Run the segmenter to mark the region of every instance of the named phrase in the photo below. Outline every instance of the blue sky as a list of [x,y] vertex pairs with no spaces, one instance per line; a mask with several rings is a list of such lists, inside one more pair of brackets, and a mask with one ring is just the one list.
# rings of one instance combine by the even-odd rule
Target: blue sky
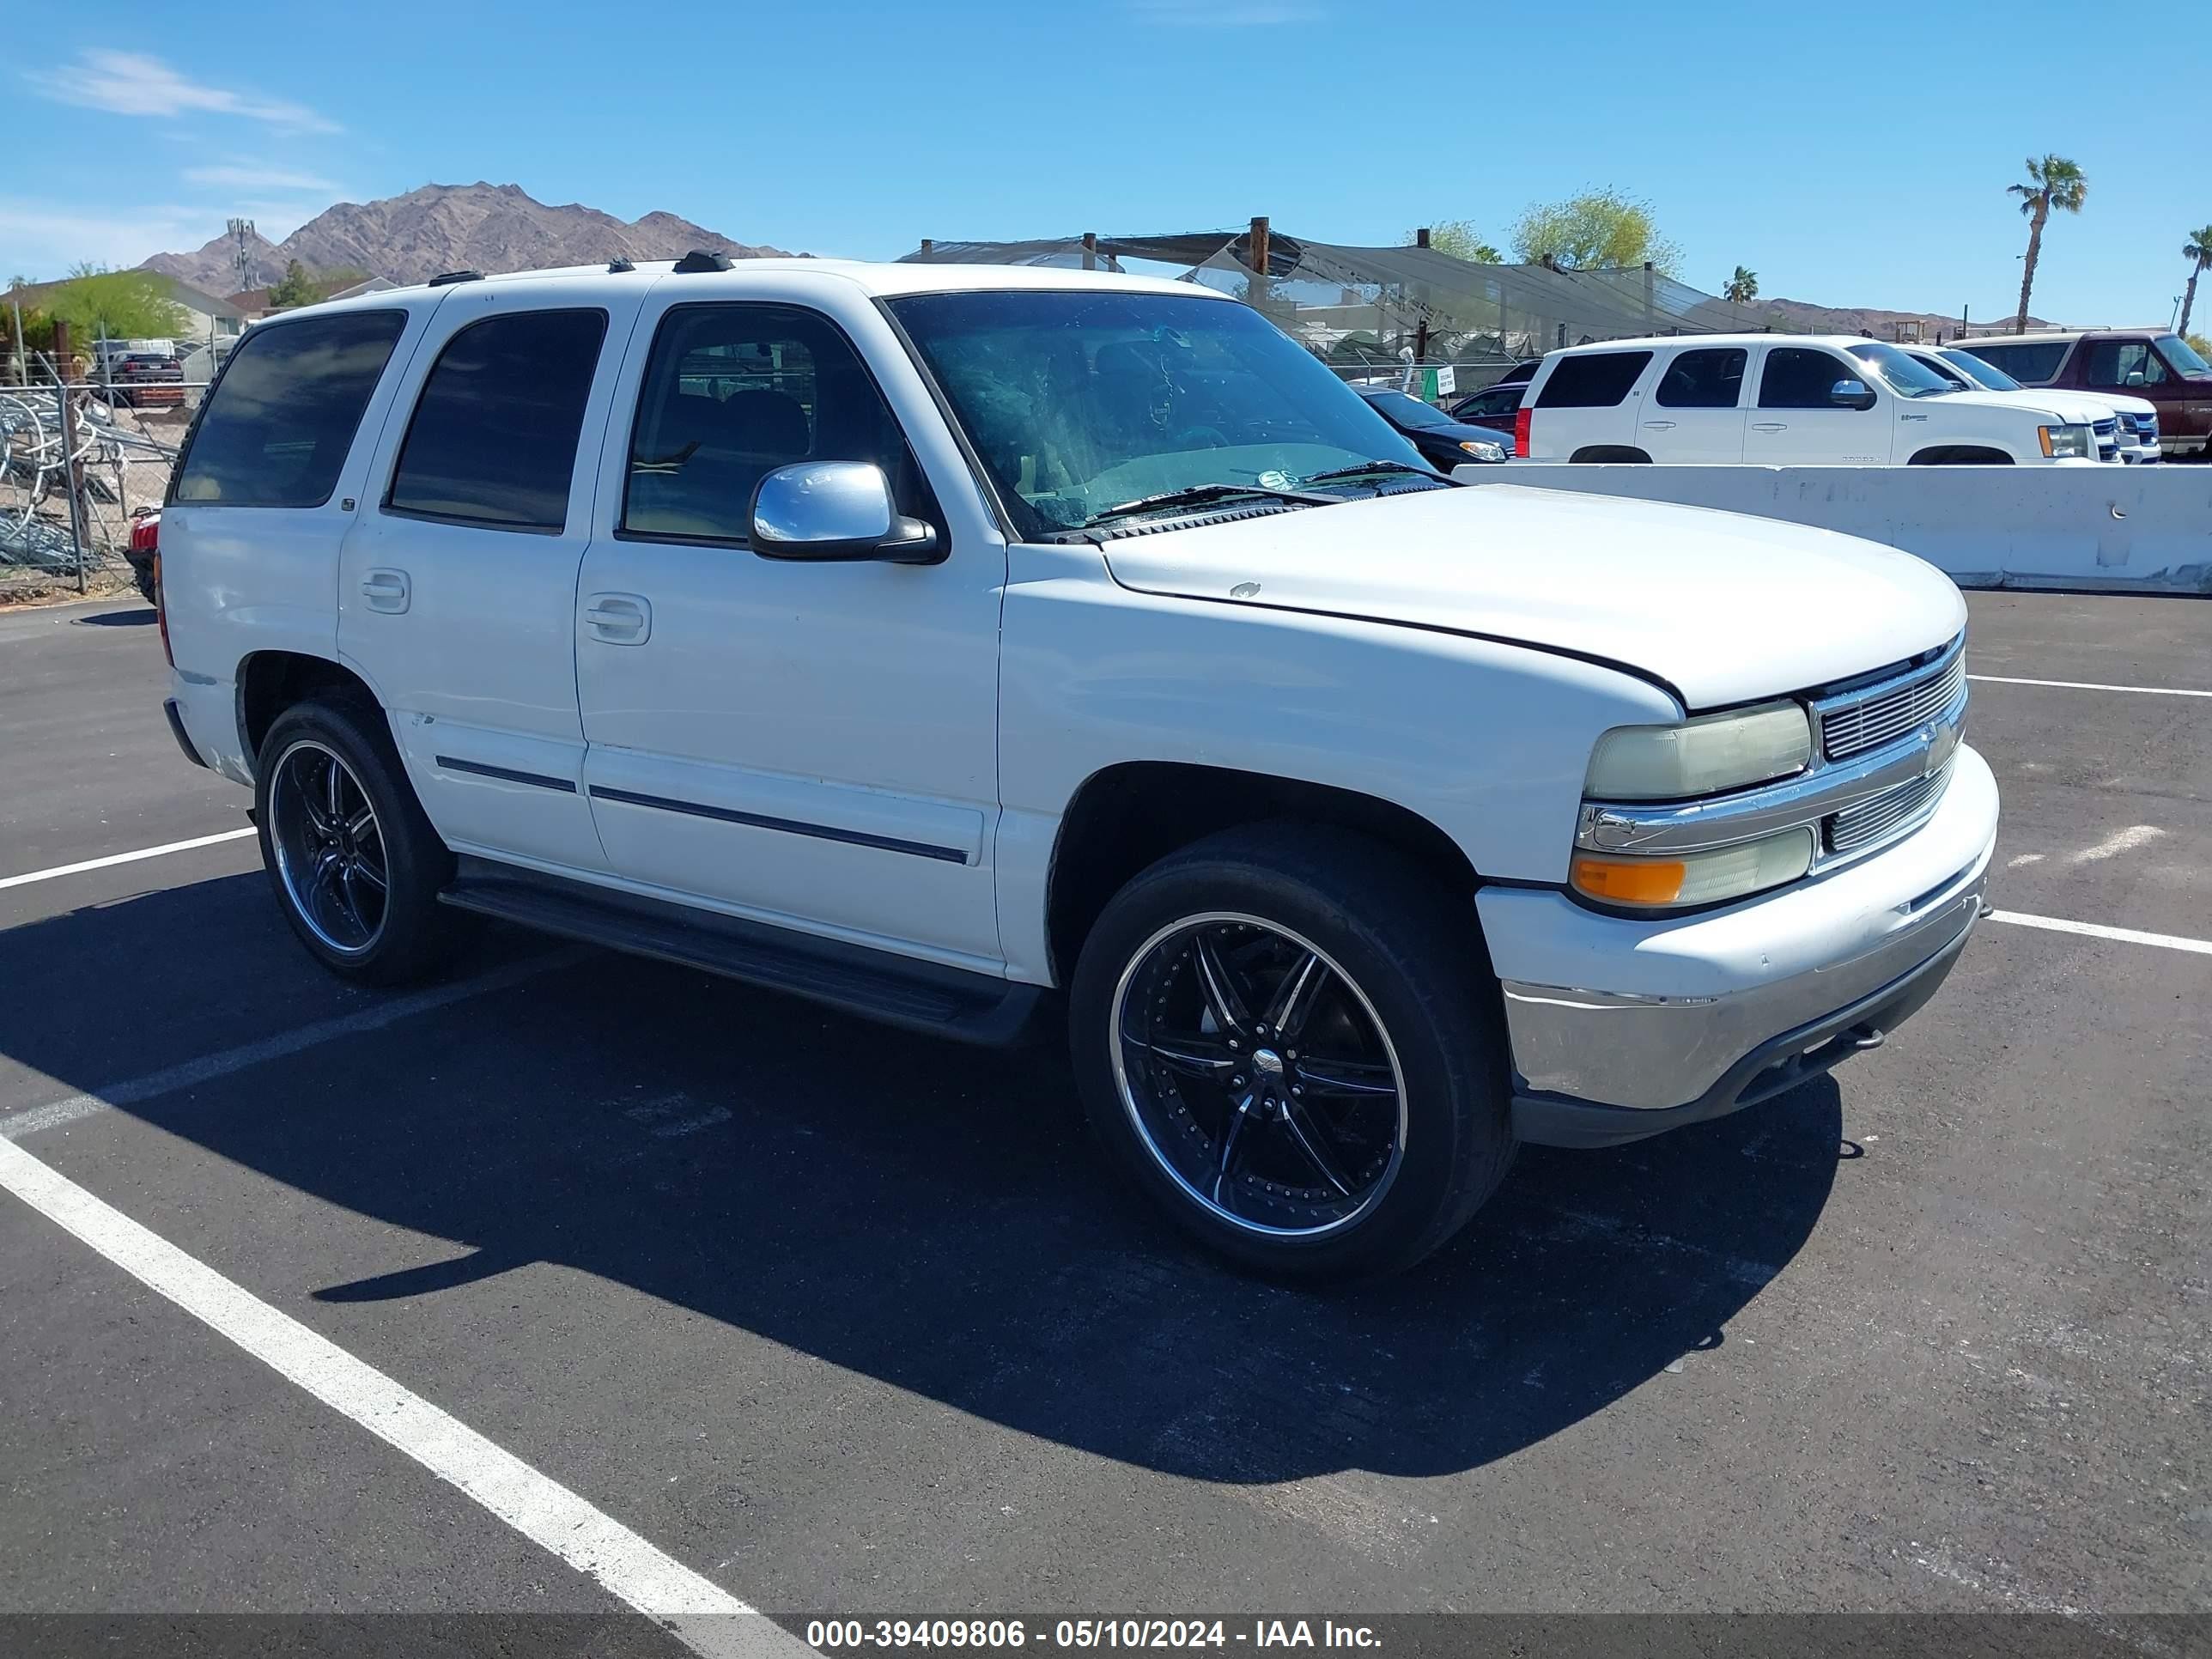
[[0,273],[52,276],[80,258],[118,264],[205,241],[241,212],[276,240],[334,200],[371,200],[430,182],[515,182],[544,202],[582,202],[629,218],[664,208],[742,240],[862,258],[896,258],[920,240],[1228,228],[1264,212],[1282,229],[1339,243],[1398,242],[1414,224],[1469,218],[1499,243],[1522,206],[1595,183],[1650,198],[1695,286],[1716,289],[1737,262],[1758,270],[1763,293],[1831,303],[2008,313],[2015,298],[2026,228],[2004,191],[2030,152],[2071,155],[2090,177],[2087,209],[2047,239],[2033,308],[2066,322],[2165,322],[2186,274],[2179,251],[2188,228],[2212,220],[2203,110],[2212,93],[2212,39],[2203,5],[2139,0],[2110,33],[2080,4],[1660,5],[1584,0],[1561,9],[1462,0],[939,0],[928,4],[657,1],[634,8],[545,0],[527,7],[384,1],[370,8],[103,3],[97,38],[9,53],[10,164],[0,177]]

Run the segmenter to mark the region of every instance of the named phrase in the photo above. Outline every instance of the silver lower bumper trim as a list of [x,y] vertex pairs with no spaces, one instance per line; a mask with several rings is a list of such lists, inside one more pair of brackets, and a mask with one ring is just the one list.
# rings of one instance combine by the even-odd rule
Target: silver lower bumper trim
[[1505,1009],[1521,1095],[1662,1114],[1700,1104],[1746,1058],[1784,1035],[1819,1027],[1826,1018],[1894,985],[1962,941],[1980,913],[1988,867],[1984,861],[1910,902],[1899,924],[1873,948],[1850,960],[1720,996],[1682,999],[1620,995],[1597,991],[1504,981]]

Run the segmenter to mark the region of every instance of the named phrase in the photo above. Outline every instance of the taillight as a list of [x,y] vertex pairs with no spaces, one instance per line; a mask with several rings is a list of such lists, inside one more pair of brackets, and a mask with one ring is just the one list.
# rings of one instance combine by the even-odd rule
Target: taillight
[[1518,458],[1528,459],[1531,453],[1531,428],[1533,409],[1524,404],[1516,412],[1514,429],[1515,454]]
[[131,527],[130,545],[132,551],[151,554],[156,551],[158,545],[159,514],[152,514],[136,520]]

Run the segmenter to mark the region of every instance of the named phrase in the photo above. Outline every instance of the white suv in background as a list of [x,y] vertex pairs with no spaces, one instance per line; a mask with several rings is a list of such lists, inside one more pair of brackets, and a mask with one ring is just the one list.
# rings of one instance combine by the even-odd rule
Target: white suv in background
[[1894,346],[1854,337],[1757,335],[1630,339],[1562,349],[1545,357],[1517,416],[1516,453],[1522,458],[1566,461],[1823,465],[2094,463],[2118,461],[2117,421],[2089,418],[2076,398],[1963,391]]
[[1956,346],[1904,345],[1899,349],[1955,384],[1959,390],[2024,394],[2030,404],[2082,410],[2080,418],[2099,422],[2109,416],[2117,418],[2118,458],[2127,464],[2149,464],[2161,460],[2156,405],[2146,399],[2100,392],[2093,396],[2048,388],[2031,391],[2005,372],[1972,352]]

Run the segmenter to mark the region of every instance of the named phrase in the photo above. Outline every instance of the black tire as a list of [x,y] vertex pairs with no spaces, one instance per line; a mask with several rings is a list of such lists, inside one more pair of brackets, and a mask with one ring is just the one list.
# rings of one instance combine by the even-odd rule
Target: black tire
[[[436,893],[453,878],[454,860],[424,814],[409,783],[382,712],[373,704],[350,700],[307,701],[289,707],[272,722],[260,748],[256,768],[256,817],[262,854],[279,908],[304,946],[332,973],[358,981],[389,986],[421,978],[437,963],[452,937],[451,914],[437,903]],[[319,906],[307,838],[315,834],[307,823],[299,783],[330,776],[324,756],[343,764],[339,786],[349,817],[364,804],[374,817],[368,831],[348,837],[355,872],[336,884],[355,898]],[[371,848],[380,854],[381,905],[372,906]],[[365,914],[358,936],[343,927],[349,901]],[[379,911],[371,928],[364,917],[372,907]]]
[[[1109,902],[1083,946],[1071,987],[1071,1040],[1076,1074],[1090,1123],[1133,1179],[1194,1237],[1234,1261],[1273,1278],[1308,1280],[1379,1276],[1408,1267],[1444,1243],[1496,1189],[1513,1160],[1509,1072],[1499,989],[1471,904],[1384,843],[1338,829],[1273,822],[1224,831],[1161,860],[1131,880]],[[1339,1185],[1340,1218],[1319,1227],[1261,1230],[1255,1219],[1282,1220],[1294,1201],[1250,1167],[1271,1143],[1249,1139],[1236,1176],[1225,1149],[1208,1199],[1189,1183],[1188,1166],[1230,1139],[1225,1126],[1208,1146],[1203,1093],[1224,1083],[1218,1075],[1173,1084],[1155,1064],[1173,999],[1204,994],[1200,934],[1217,929],[1233,949],[1316,952],[1349,988],[1323,975],[1342,1030],[1371,1017],[1397,1085],[1398,1150],[1382,1163],[1365,1146],[1326,1142],[1331,1163],[1385,1172],[1357,1188],[1318,1158],[1311,1165]],[[1267,1057],[1276,1094],[1270,1109],[1234,1108],[1244,1124],[1268,1124],[1278,1148],[1304,1146],[1289,1082],[1306,1063],[1343,1069],[1342,1062],[1287,1048]],[[1274,1000],[1292,975],[1285,966],[1265,1000]],[[1237,1048],[1217,1021],[1207,1036]],[[1132,1057],[1117,1070],[1117,1048]]]

